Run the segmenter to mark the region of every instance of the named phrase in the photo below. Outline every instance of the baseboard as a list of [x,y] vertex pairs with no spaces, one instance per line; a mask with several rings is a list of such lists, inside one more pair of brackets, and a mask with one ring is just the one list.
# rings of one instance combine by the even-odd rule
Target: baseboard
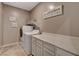
[[0,48],[8,47],[11,46],[18,45],[20,43],[18,42],[14,42],[12,43],[0,46]]

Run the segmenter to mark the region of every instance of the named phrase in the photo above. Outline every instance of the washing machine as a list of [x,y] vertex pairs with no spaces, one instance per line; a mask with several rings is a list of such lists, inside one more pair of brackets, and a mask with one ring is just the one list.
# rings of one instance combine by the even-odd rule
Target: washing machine
[[31,33],[33,30],[33,26],[26,26],[28,25],[24,26],[23,25],[22,30],[23,34],[21,38],[21,46],[27,54],[31,54],[32,48],[32,34],[28,34]]

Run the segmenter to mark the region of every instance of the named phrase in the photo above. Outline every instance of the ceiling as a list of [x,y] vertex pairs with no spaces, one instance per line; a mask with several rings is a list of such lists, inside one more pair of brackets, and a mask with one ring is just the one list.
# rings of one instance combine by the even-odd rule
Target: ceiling
[[5,4],[19,8],[29,11],[33,9],[39,2],[4,2],[4,4]]

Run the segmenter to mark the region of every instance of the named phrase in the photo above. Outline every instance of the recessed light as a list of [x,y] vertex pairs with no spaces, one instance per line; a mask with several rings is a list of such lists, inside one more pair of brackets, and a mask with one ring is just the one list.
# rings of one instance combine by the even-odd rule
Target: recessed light
[[49,5],[49,9],[52,10],[53,10],[55,6],[53,5]]

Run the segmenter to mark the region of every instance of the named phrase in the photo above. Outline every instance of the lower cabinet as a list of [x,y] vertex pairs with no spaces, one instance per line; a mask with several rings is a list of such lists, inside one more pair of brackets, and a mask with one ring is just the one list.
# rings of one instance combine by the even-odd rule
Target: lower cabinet
[[32,54],[35,56],[42,56],[42,51],[43,53],[42,49],[43,51],[42,46],[42,41],[40,40],[35,39],[37,38],[33,38],[32,41]]
[[41,40],[34,37],[32,37],[32,54],[35,56],[75,56],[73,54],[64,50],[53,45],[47,42],[45,42]]
[[35,57],[37,54],[37,50],[36,39],[34,38],[32,38],[32,53]]
[[58,48],[57,47],[55,51],[57,57],[58,56],[74,56],[74,55],[62,49]]

